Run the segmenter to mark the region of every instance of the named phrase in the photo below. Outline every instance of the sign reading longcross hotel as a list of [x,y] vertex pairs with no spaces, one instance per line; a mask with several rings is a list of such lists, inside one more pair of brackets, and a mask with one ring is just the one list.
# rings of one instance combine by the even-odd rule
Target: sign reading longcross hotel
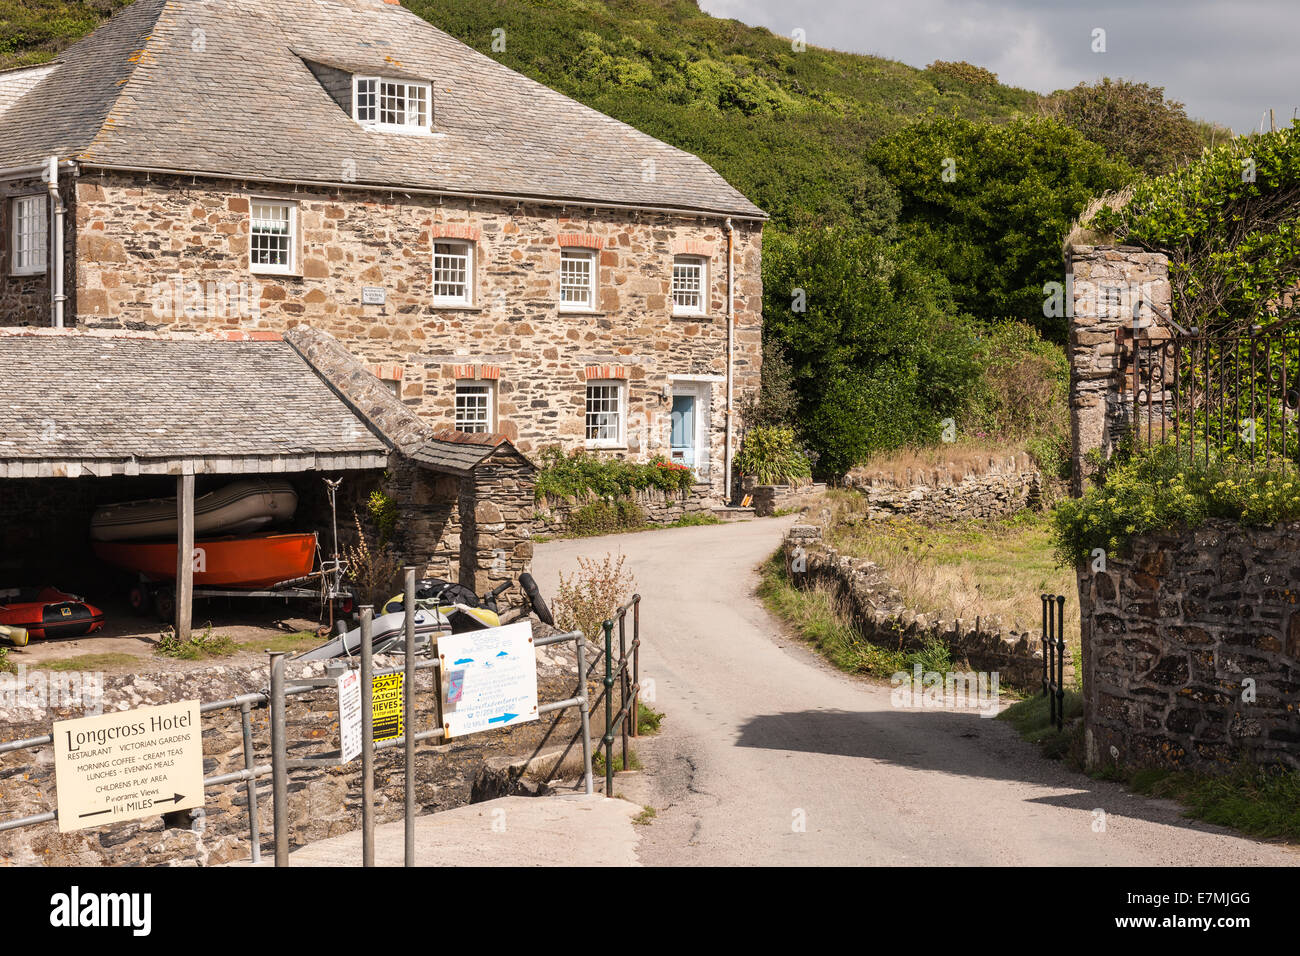
[[101,716],[54,722],[53,729],[59,830],[63,832],[203,806],[203,765],[199,701],[195,700],[107,714]]

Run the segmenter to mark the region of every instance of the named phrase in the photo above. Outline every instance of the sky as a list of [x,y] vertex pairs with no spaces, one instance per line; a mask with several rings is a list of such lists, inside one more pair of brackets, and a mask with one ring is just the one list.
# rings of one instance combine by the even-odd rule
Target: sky
[[1184,102],[1189,116],[1213,121],[1242,133],[1258,129],[1273,107],[1279,126],[1290,121],[1300,102],[1300,0],[1093,0],[1087,3],[1048,0],[698,0],[701,8],[713,16],[731,18],[789,37],[796,27],[805,31],[807,44],[891,58],[920,68],[935,60],[964,60],[994,71],[1003,83],[1045,93],[1109,75],[1165,87],[1167,97]]

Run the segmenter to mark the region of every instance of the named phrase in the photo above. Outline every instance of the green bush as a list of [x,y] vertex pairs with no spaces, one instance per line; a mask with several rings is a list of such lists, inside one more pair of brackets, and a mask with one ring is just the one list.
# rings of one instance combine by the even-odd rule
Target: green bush
[[792,485],[803,483],[811,479],[811,467],[808,459],[799,446],[793,428],[784,425],[751,427],[745,434],[741,448],[734,462],[742,476],[754,478],[759,484]]
[[998,82],[998,75],[988,70],[965,61],[946,61],[936,60],[927,66],[926,71],[959,80],[963,82],[978,85],[996,86]]
[[696,477],[690,468],[669,462],[660,455],[645,464],[597,456],[580,449],[566,455],[559,446],[550,446],[540,453],[540,467],[536,481],[535,495],[538,501],[548,498],[574,500],[596,497],[608,500],[631,496],[635,491],[656,488],[668,494],[684,494],[692,488]]
[[1227,456],[1193,464],[1179,460],[1172,446],[1160,446],[1109,467],[1104,476],[1104,483],[1090,489],[1082,498],[1064,500],[1053,512],[1053,535],[1057,559],[1066,566],[1078,563],[1098,548],[1111,555],[1122,554],[1132,537],[1181,527],[1195,528],[1208,518],[1223,518],[1254,526],[1300,520],[1300,474],[1290,465],[1257,466],[1254,471]]
[[625,498],[611,501],[601,499],[590,502],[572,512],[567,521],[567,530],[569,534],[581,536],[601,534],[640,529],[647,525],[646,516],[638,504],[630,499]]

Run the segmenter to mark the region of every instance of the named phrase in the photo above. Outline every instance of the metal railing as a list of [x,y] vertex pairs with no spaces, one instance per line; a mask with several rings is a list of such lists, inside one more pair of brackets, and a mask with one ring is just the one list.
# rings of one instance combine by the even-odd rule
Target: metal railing
[[[286,652],[270,651],[270,689],[199,705],[201,715],[238,707],[241,713],[244,767],[240,770],[204,777],[204,789],[243,782],[247,795],[251,863],[261,862],[261,836],[257,779],[272,776],[273,841],[275,866],[289,865],[289,781],[292,770],[345,767],[341,750],[317,757],[288,759],[286,700],[290,697],[335,687],[339,673],[358,666],[362,692],[362,865],[374,866],[374,753],[403,746],[405,753],[405,865],[414,866],[415,782],[415,743],[445,738],[439,660],[432,653],[436,643],[430,639],[427,659],[417,660],[415,636],[415,568],[407,568],[405,584],[406,636],[404,665],[375,672],[373,668],[373,606],[361,607],[360,659],[346,659],[342,670],[324,678],[295,678],[290,684],[285,677]],[[581,727],[571,742],[582,741],[585,793],[594,793],[589,715],[591,709],[586,688],[588,643],[580,630],[534,639],[535,648],[574,641],[580,679],[576,694],[566,699],[538,704],[538,717],[576,707],[580,712]],[[373,741],[373,679],[403,673],[403,734],[378,742]],[[435,727],[416,731],[415,674],[425,670],[434,670]],[[269,707],[271,764],[256,764],[251,717],[252,707]],[[0,832],[58,821],[56,810],[0,822]],[[0,744],[0,754],[53,746],[52,734]]]
[[1064,660],[1065,656],[1064,623],[1065,596],[1042,594],[1043,629],[1042,634],[1043,667],[1042,686],[1043,694],[1048,697],[1050,720],[1060,731],[1064,727]]
[[1115,333],[1121,347],[1121,409],[1134,447],[1171,446],[1177,459],[1192,464],[1224,459],[1250,469],[1262,464],[1300,461],[1300,318],[1291,316],[1241,329],[1185,329],[1161,311],[1162,326],[1123,326]]

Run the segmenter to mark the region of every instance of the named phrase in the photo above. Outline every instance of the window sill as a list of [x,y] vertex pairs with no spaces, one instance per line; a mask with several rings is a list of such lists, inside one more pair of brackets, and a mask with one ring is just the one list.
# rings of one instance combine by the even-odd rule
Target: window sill
[[586,442],[585,446],[587,450],[603,450],[626,451],[628,447],[625,442],[624,444],[611,443]]
[[609,313],[603,310],[558,306],[558,313],[564,315],[577,315],[589,317],[606,317]]
[[303,278],[302,273],[297,271],[290,271],[286,272],[280,271],[271,271],[259,270],[250,268],[249,271],[251,275],[263,278],[284,279],[299,279]]
[[44,276],[48,274],[47,269],[43,269],[37,270],[13,270],[10,274],[10,278],[30,278],[40,276]]
[[434,309],[446,311],[477,312],[483,312],[485,307],[466,303],[456,303],[433,301],[430,307]]
[[694,320],[707,319],[710,317],[708,312],[681,312],[675,311],[671,314],[671,318],[685,320]]

